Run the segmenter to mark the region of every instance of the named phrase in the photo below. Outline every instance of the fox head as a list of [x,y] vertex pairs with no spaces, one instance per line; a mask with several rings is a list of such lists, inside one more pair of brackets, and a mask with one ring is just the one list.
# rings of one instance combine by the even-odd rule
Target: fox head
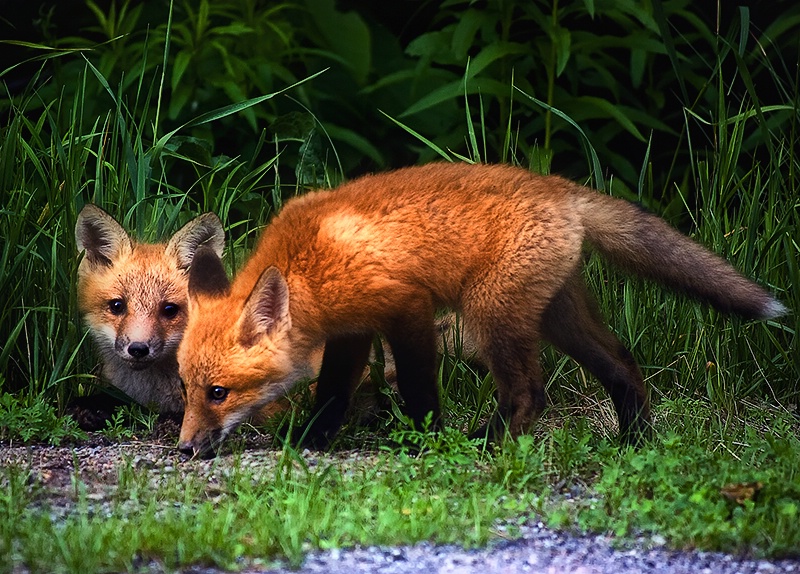
[[248,296],[239,298],[231,293],[231,286],[219,257],[209,248],[201,247],[197,252],[189,274],[189,316],[186,330],[178,352],[179,371],[184,384],[185,411],[180,433],[179,450],[188,455],[206,457],[213,455],[225,437],[243,421],[265,405],[286,394],[291,386],[308,372],[297,365],[302,363],[302,353],[293,353],[288,284],[276,267],[269,267],[261,275]]
[[175,356],[187,319],[188,270],[197,249],[202,245],[220,256],[224,247],[224,232],[219,218],[212,213],[203,214],[184,225],[166,244],[148,244],[135,242],[111,216],[97,206],[89,204],[84,207],[77,218],[75,235],[78,251],[84,253],[78,271],[78,288],[79,308],[103,357],[105,370],[129,369],[140,371],[165,361],[176,362]]

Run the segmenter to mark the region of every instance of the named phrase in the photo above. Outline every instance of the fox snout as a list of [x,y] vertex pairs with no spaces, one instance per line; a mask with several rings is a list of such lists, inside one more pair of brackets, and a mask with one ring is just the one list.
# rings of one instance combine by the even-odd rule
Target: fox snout
[[221,441],[221,433],[218,431],[207,434],[198,433],[190,439],[186,440],[181,439],[178,444],[178,451],[191,458],[210,459],[216,457],[216,447]]
[[223,438],[223,430],[215,421],[211,421],[200,413],[194,413],[190,408],[184,412],[184,417],[182,421],[178,445],[178,450],[183,454],[193,458],[208,459],[214,457]]
[[118,355],[130,365],[134,369],[141,368],[145,368],[150,364],[158,359],[163,349],[163,341],[158,339],[134,340],[127,336],[118,336],[115,342],[115,349]]

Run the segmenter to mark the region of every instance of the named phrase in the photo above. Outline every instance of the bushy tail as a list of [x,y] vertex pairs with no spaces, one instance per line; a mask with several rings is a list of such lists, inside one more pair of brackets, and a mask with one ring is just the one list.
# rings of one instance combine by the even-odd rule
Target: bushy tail
[[766,319],[784,314],[788,310],[769,293],[739,273],[726,261],[671,227],[661,219],[624,200],[599,194],[581,192],[580,211],[588,242],[610,261],[625,270],[656,281],[708,303],[721,312],[737,314],[751,319]]

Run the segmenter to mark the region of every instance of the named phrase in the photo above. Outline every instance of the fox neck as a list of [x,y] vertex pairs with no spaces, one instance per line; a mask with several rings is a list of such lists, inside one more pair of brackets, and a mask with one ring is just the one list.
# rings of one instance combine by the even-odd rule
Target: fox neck
[[184,406],[180,388],[181,384],[176,359],[173,357],[155,362],[143,370],[134,370],[128,365],[119,359],[105,359],[102,371],[104,379],[113,386],[120,390],[137,403],[154,409],[163,414],[182,413]]

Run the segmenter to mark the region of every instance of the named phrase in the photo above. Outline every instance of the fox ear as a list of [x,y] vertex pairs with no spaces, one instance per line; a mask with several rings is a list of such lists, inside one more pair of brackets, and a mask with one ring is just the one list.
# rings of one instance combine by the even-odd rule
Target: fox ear
[[208,246],[220,259],[224,249],[224,231],[220,219],[213,213],[208,212],[201,215],[191,220],[175,233],[169,241],[166,250],[167,254],[176,258],[180,268],[185,269],[189,268],[197,251],[200,246]]
[[240,326],[240,343],[246,347],[252,347],[264,336],[272,335],[278,328],[288,328],[291,324],[289,312],[289,292],[287,282],[275,266],[268,268],[263,272],[244,305]]
[[230,289],[230,283],[220,257],[211,246],[201,245],[196,250],[189,269],[188,287],[189,295],[193,297],[200,295],[216,297],[227,295]]
[[96,265],[110,266],[114,260],[124,253],[132,251],[132,243],[128,234],[113,217],[97,206],[92,204],[87,204],[78,215],[75,230],[75,237],[78,253],[85,251],[85,257],[91,264]]

